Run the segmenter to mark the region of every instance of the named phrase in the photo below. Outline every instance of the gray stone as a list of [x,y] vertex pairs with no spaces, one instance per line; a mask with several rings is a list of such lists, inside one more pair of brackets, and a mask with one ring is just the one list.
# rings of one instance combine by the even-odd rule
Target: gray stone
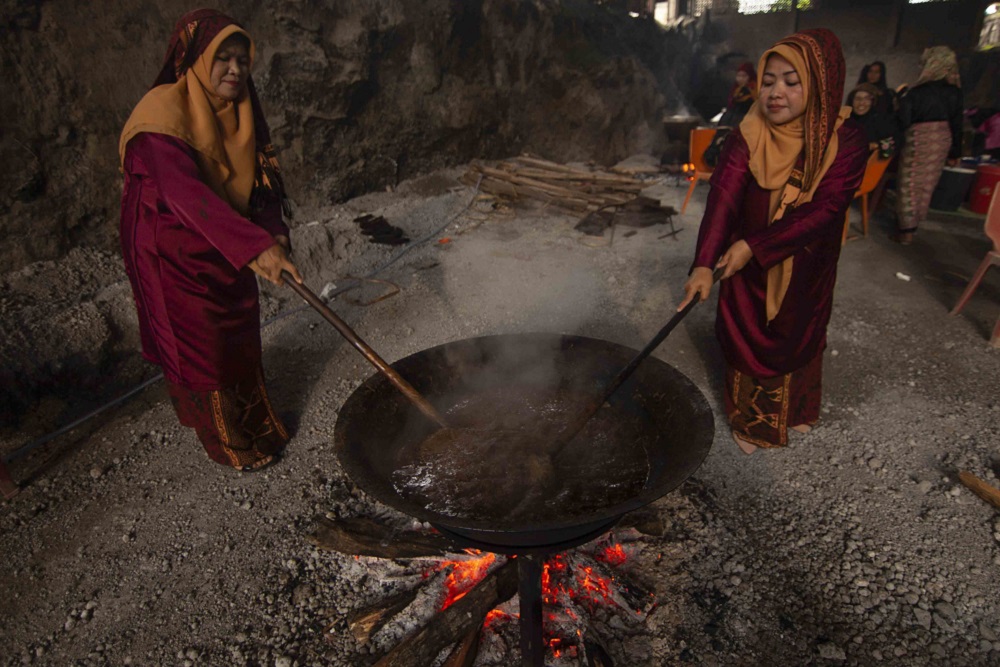
[[935,624],[942,630],[946,632],[952,632],[953,629],[950,623],[943,617],[937,613],[933,613],[932,616]]
[[916,606],[913,610],[917,624],[928,630],[930,629],[932,621],[931,613]]
[[312,585],[308,584],[301,584],[294,589],[292,596],[292,602],[297,606],[302,606],[308,603],[315,596],[315,591]]
[[818,646],[818,650],[821,658],[833,661],[846,661],[846,656],[845,651],[838,645],[831,643],[823,643]]
[[936,612],[949,621],[955,620],[957,616],[954,606],[948,602],[943,602],[943,601],[935,604],[934,608]]

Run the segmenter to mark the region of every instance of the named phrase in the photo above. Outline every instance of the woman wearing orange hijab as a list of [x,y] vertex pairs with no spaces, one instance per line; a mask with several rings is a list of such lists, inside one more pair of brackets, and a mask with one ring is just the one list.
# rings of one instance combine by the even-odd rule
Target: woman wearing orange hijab
[[255,470],[275,460],[290,436],[271,406],[262,373],[257,275],[280,285],[283,270],[302,280],[288,256],[289,232],[282,219],[284,198],[278,165],[249,71],[255,51],[251,38],[232,18],[209,9],[188,13],[177,22],[160,76],[129,117],[119,141],[124,179],[120,228],[122,249],[137,308],[144,358],[162,367],[180,424],[194,428],[210,459],[241,470]]
[[691,274],[681,308],[694,298],[707,299],[716,267],[723,268],[715,329],[727,364],[725,403],[734,439],[744,452],[787,445],[787,428],[805,431],[819,418],[822,360],[840,249],[844,215],[863,176],[869,153],[867,140],[860,126],[843,122],[850,114],[850,107],[841,107],[844,82],[844,59],[838,38],[829,30],[804,30],[780,41],[762,55],[758,69],[759,97],[737,130],[730,134],[714,171]]

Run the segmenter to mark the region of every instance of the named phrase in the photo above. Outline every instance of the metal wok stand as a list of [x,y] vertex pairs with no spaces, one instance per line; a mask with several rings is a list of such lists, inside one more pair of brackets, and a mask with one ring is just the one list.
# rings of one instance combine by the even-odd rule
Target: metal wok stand
[[432,523],[437,530],[451,539],[460,546],[516,557],[518,565],[518,582],[521,667],[543,667],[546,653],[543,632],[542,576],[545,560],[550,556],[590,542],[612,529],[622,518],[623,514],[567,541],[530,547],[499,545],[474,538],[453,527]]
[[542,579],[544,555],[528,555],[518,558],[520,629],[520,647],[522,659],[522,667],[544,667],[545,649],[543,638]]

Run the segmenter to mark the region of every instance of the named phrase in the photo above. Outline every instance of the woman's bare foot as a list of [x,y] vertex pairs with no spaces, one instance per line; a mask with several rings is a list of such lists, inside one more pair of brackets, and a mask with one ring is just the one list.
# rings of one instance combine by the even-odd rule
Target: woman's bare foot
[[733,433],[733,438],[737,445],[744,454],[749,455],[753,454],[758,448],[757,446],[743,439],[735,433]]
[[808,433],[812,430],[812,426],[808,424],[799,424],[801,425],[791,426],[792,430],[796,431],[796,432],[804,434]]

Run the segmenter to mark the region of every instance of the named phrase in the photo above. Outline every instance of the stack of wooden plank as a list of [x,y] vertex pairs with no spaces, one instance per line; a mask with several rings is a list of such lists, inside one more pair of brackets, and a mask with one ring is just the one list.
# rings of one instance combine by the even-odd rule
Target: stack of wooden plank
[[480,191],[514,200],[525,199],[537,199],[572,211],[583,212],[626,205],[636,199],[643,188],[648,187],[650,183],[629,175],[610,171],[573,167],[529,156],[522,156],[500,163],[494,167],[474,162],[461,179],[464,184],[475,185],[478,181]]

